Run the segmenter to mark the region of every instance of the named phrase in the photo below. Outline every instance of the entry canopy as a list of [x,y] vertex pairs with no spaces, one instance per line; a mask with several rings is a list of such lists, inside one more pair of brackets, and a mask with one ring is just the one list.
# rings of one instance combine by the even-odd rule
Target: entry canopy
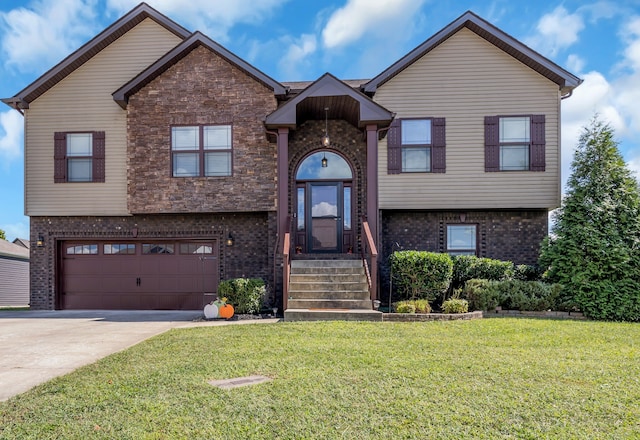
[[[329,151],[318,151],[307,157],[300,165],[296,174],[296,180],[344,180],[352,178],[352,170],[344,158],[337,154]],[[327,166],[323,168],[322,163],[323,158],[326,158]]]
[[299,125],[308,120],[325,120],[325,108],[328,108],[328,119],[342,119],[346,120],[356,127],[363,128],[367,125],[374,124],[381,126],[389,124],[393,118],[394,114],[378,104],[362,93],[356,90],[329,73],[325,74],[292,99],[266,117],[265,124],[267,128],[272,129],[283,127],[294,129]]

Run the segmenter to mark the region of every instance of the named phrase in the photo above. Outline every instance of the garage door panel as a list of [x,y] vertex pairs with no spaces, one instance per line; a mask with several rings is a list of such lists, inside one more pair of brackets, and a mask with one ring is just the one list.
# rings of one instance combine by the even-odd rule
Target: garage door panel
[[[193,310],[202,308],[205,302],[204,293],[208,293],[207,302],[211,299],[211,293],[215,293],[219,282],[218,257],[218,245],[216,241],[198,241],[189,241],[189,246],[180,247],[181,242],[160,242],[152,244],[140,241],[126,244],[108,244],[101,242],[71,242],[63,243],[63,254],[69,248],[82,251],[99,249],[97,254],[65,255],[62,261],[62,290],[60,304],[63,309],[176,309]],[[186,253],[185,249],[192,249],[198,252],[206,251],[205,255]],[[173,253],[152,253],[156,251],[160,252],[169,250]],[[144,253],[143,246],[151,253]],[[119,254],[115,251],[123,251],[127,254]]]

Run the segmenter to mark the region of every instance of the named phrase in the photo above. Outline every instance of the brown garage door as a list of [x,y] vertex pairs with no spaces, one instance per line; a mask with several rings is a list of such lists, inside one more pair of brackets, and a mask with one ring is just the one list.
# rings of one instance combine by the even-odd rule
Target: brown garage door
[[205,302],[209,302],[216,291],[219,280],[218,242],[214,240],[166,241],[151,241],[123,242],[109,241],[68,241],[62,243],[60,309],[134,309],[193,310],[202,308]]

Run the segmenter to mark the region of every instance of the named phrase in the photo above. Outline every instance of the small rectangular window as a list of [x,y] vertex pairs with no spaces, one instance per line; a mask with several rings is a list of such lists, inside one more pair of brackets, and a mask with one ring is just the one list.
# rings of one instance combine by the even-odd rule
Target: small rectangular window
[[66,251],[66,255],[98,255],[98,244],[82,244],[80,245],[73,245],[67,246]]
[[297,231],[305,231],[305,188],[300,186],[297,190]]
[[150,243],[146,243],[142,245],[142,254],[174,254],[174,244],[168,244]]
[[136,252],[136,244],[104,244],[103,249],[103,255],[134,255]]
[[180,254],[213,254],[213,245],[210,243],[180,243]]
[[69,133],[67,136],[67,149],[66,153],[67,159],[67,180],[70,182],[91,182],[93,179],[92,173],[93,163],[93,137],[92,133]]
[[351,230],[352,226],[351,211],[351,187],[343,187],[343,224],[344,230]]
[[447,225],[447,252],[451,255],[477,255],[477,225],[472,225],[460,224],[458,225]]

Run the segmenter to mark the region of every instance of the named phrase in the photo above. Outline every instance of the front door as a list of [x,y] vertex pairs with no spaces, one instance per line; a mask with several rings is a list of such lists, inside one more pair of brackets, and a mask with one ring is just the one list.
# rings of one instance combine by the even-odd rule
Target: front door
[[342,250],[342,233],[343,227],[342,216],[343,210],[342,183],[338,182],[314,183],[310,182],[308,185],[308,194],[309,200],[307,204],[308,208],[307,217],[310,223],[307,228],[308,234],[309,252],[338,252]]

